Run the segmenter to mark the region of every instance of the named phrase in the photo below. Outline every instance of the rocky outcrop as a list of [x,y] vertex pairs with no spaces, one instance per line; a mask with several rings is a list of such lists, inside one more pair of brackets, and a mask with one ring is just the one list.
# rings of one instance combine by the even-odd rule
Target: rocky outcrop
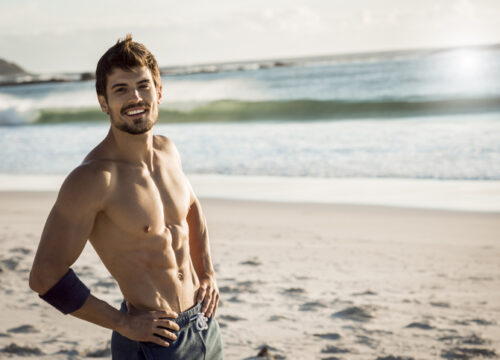
[[24,69],[15,64],[2,59],[0,59],[0,75],[25,75],[29,73],[24,70]]

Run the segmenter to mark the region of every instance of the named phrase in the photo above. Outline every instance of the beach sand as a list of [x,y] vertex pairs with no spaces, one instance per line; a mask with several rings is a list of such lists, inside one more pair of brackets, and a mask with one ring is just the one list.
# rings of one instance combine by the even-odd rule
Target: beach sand
[[[270,359],[462,359],[500,356],[500,213],[489,213],[429,210],[373,206],[258,202],[234,200],[201,199],[208,222],[214,261],[222,300],[217,315],[222,330],[226,359],[252,359],[266,346]],[[109,359],[110,331],[60,313],[42,301],[28,287],[29,271],[45,220],[56,196],[55,192],[0,192],[0,306],[0,358],[80,359],[101,357]],[[121,297],[117,285],[88,245],[74,268],[95,295],[118,307]]]

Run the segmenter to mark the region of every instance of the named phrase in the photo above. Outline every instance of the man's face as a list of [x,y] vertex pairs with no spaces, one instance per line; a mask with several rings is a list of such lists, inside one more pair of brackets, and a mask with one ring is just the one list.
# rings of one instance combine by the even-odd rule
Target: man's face
[[150,70],[146,67],[137,67],[128,72],[116,67],[108,77],[106,89],[107,99],[101,95],[98,96],[102,111],[110,114],[111,125],[122,131],[132,134],[142,134],[150,130],[156,122],[158,118],[158,105],[161,99],[161,86],[156,89]]

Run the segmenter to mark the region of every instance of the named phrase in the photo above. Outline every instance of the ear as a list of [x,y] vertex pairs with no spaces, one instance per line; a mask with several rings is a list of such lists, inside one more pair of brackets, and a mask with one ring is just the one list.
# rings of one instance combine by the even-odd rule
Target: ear
[[159,85],[156,90],[157,90],[157,103],[159,104],[161,103],[162,95],[162,85]]
[[109,114],[109,109],[106,98],[102,95],[98,95],[98,99],[102,112]]

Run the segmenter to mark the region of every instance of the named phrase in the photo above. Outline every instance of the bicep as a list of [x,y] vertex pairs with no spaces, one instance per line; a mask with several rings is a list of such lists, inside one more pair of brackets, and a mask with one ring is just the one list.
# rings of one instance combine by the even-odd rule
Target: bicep
[[45,225],[35,259],[33,264],[32,275],[39,280],[42,290],[47,290],[63,276],[80,255],[92,231],[95,218],[99,210],[100,203],[92,190],[92,186],[85,185],[85,181],[70,179],[63,184],[55,204],[50,213]]
[[56,203],[50,213],[41,237],[39,248],[36,257],[45,260],[45,262],[49,261],[55,265],[67,268],[75,262],[83,249],[93,227],[95,216],[94,212],[88,209],[76,208],[76,206],[64,207]]

